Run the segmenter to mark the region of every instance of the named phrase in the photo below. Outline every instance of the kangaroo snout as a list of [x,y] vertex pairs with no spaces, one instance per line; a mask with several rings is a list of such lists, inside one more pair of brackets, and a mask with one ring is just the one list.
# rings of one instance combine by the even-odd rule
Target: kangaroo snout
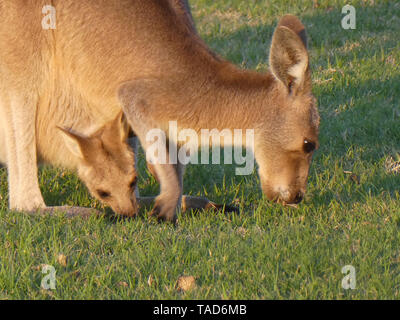
[[286,204],[297,204],[301,203],[304,198],[304,194],[305,195],[303,191],[299,191],[294,193],[291,193],[287,191],[284,191],[279,193],[273,198],[271,198],[269,199],[279,203]]
[[134,217],[138,215],[139,208],[137,202],[136,198],[133,193],[130,198],[130,201],[121,202],[114,206],[113,209],[116,214],[121,215],[127,217]]
[[113,211],[118,215],[124,216],[127,217],[133,217],[137,216],[138,212],[138,206],[136,202],[137,201],[132,201],[132,202],[122,206],[120,205],[118,205],[114,207],[112,206]]
[[134,208],[130,208],[128,209],[114,209],[114,212],[119,215],[127,217],[136,217],[138,213],[138,210]]
[[292,192],[288,191],[282,191],[278,194],[277,201],[278,202],[285,204],[297,204],[301,203],[304,198],[305,193],[302,191],[296,191]]
[[286,204],[297,204],[301,203],[304,198],[305,194],[305,191],[302,187],[301,189],[295,188],[286,187],[284,188],[280,187],[276,189],[264,186],[263,191],[268,200],[279,203]]

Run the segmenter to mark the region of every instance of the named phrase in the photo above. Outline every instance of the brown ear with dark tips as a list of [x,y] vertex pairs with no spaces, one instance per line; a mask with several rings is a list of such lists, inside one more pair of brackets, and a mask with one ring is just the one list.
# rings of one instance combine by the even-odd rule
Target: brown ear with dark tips
[[279,22],[278,27],[284,26],[290,29],[299,36],[303,43],[306,49],[307,49],[307,38],[305,26],[302,23],[296,16],[288,14],[281,18]]

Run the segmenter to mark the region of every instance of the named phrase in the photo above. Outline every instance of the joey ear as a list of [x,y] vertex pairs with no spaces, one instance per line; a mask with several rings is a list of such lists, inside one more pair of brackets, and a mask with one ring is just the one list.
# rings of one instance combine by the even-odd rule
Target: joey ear
[[296,94],[300,89],[310,82],[309,63],[309,59],[305,41],[305,34],[303,38],[295,32],[299,31],[301,33],[300,26],[294,19],[285,17],[281,21],[282,25],[277,27],[274,33],[270,51],[270,67],[274,76],[282,82],[288,88],[289,92]]
[[87,138],[81,136],[75,133],[74,133],[70,130],[59,127],[56,127],[59,129],[62,136],[64,140],[65,144],[69,151],[77,157],[81,159],[85,158],[84,152],[85,148],[87,145]]
[[121,116],[119,120],[120,122],[120,136],[122,141],[126,141],[129,137],[131,132],[131,129],[127,119],[122,110],[121,112]]

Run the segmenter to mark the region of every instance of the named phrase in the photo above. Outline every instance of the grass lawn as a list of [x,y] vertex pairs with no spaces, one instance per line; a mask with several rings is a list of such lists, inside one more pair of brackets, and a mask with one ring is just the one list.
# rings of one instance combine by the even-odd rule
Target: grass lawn
[[[133,220],[112,221],[108,218],[68,219],[62,215],[50,217],[34,217],[7,211],[7,172],[0,168],[0,299],[400,299],[400,15],[400,3],[396,1],[371,0],[337,1],[320,0],[316,1],[192,0],[193,13],[201,35],[216,52],[239,65],[264,72],[267,68],[269,44],[278,18],[286,13],[298,14],[308,30],[315,95],[318,99],[321,118],[320,148],[316,153],[311,169],[307,197],[298,209],[282,207],[263,199],[256,173],[245,177],[235,176],[233,165],[188,166],[185,178],[185,194],[204,195],[217,202],[238,203],[243,213],[226,215],[209,212],[191,212],[180,215],[177,227],[157,223],[144,217]],[[50,205],[75,205],[99,207],[75,175],[51,168],[42,168],[39,179],[45,200]],[[342,8],[348,1],[357,8],[357,30],[345,30],[341,28]],[[142,153],[140,185],[141,195],[155,195],[159,187],[146,171]],[[43,263],[54,266],[57,272],[56,290],[41,290]],[[352,264],[356,271],[356,290],[342,289],[342,267]],[[194,276],[197,287],[187,292],[178,291],[176,285],[179,276]]]

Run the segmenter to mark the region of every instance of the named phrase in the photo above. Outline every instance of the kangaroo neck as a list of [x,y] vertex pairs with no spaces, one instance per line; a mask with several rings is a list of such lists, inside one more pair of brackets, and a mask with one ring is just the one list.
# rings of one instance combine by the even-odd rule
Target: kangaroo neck
[[274,89],[276,85],[274,77],[270,73],[262,74],[253,71],[241,70],[228,62],[213,62],[213,66],[207,65],[197,73],[186,74],[182,73],[175,79],[169,79],[164,88],[160,89],[159,101],[155,102],[159,106],[158,110],[159,114],[153,114],[153,116],[171,120],[178,120],[180,125],[198,130],[202,128],[218,129],[233,128],[242,129],[255,128],[260,120],[260,114],[262,115],[269,110],[262,110],[266,104],[260,105],[260,101],[271,101],[271,107],[276,94]]

